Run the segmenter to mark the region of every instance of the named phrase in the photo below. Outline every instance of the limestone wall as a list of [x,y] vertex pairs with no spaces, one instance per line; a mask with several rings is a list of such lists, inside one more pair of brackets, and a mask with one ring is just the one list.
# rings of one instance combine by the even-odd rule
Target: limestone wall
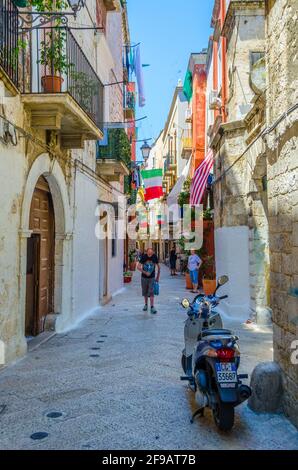
[[267,150],[269,233],[271,272],[271,304],[273,311],[274,333],[274,358],[280,365],[284,374],[284,397],[283,401],[284,409],[294,423],[298,426],[298,366],[291,362],[291,350],[292,342],[298,338],[298,297],[297,293],[298,285],[298,109],[290,111],[286,118],[281,116],[298,102],[297,80],[298,74],[297,41],[297,26],[298,0],[279,0],[269,2],[267,20],[267,62],[268,66],[267,117],[267,123],[269,127],[274,125],[266,137]]

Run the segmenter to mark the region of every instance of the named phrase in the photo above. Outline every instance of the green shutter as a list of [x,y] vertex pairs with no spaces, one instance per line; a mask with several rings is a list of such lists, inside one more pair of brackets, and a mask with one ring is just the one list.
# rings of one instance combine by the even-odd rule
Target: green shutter
[[192,73],[188,70],[186,74],[184,84],[183,91],[188,101],[189,102],[190,102],[193,94],[192,75]]
[[13,0],[15,5],[18,7],[22,7],[21,8],[29,6],[28,5],[28,1],[26,0]]

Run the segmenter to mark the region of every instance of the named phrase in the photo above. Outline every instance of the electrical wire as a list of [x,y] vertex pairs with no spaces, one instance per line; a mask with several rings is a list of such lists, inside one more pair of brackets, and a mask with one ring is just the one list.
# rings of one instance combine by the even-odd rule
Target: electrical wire
[[243,158],[243,157],[256,141],[258,141],[260,137],[264,138],[265,136],[269,134],[285,119],[294,111],[298,108],[298,103],[297,103],[291,107],[285,112],[274,122],[272,126],[266,128],[259,133],[256,137],[248,146],[242,154],[223,172],[218,178],[213,181],[212,185],[214,185],[218,183],[235,165],[239,160]]

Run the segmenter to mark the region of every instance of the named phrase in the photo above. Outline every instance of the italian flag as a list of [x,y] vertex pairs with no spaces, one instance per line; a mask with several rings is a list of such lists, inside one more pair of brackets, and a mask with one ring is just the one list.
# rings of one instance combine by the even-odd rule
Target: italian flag
[[159,198],[163,196],[162,180],[162,169],[154,169],[150,170],[143,170],[141,173],[143,180],[145,188],[145,200],[148,201],[154,199]]

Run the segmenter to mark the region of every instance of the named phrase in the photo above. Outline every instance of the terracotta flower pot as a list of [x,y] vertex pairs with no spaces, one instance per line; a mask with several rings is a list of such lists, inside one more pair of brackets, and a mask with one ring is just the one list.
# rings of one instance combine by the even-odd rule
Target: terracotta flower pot
[[124,283],[131,283],[132,279],[131,275],[130,277],[126,276],[124,278]]
[[63,78],[59,76],[55,76],[48,75],[41,77],[42,88],[43,86],[43,91],[46,93],[60,93],[62,89]]
[[186,284],[186,289],[193,289],[193,286],[191,280],[189,272],[188,274],[187,272],[185,276]]
[[203,282],[203,290],[206,296],[207,295],[213,295],[215,291],[216,287],[216,279],[212,280],[203,279],[202,284]]
[[132,262],[130,264],[130,269],[131,271],[135,271],[136,269],[136,261]]

